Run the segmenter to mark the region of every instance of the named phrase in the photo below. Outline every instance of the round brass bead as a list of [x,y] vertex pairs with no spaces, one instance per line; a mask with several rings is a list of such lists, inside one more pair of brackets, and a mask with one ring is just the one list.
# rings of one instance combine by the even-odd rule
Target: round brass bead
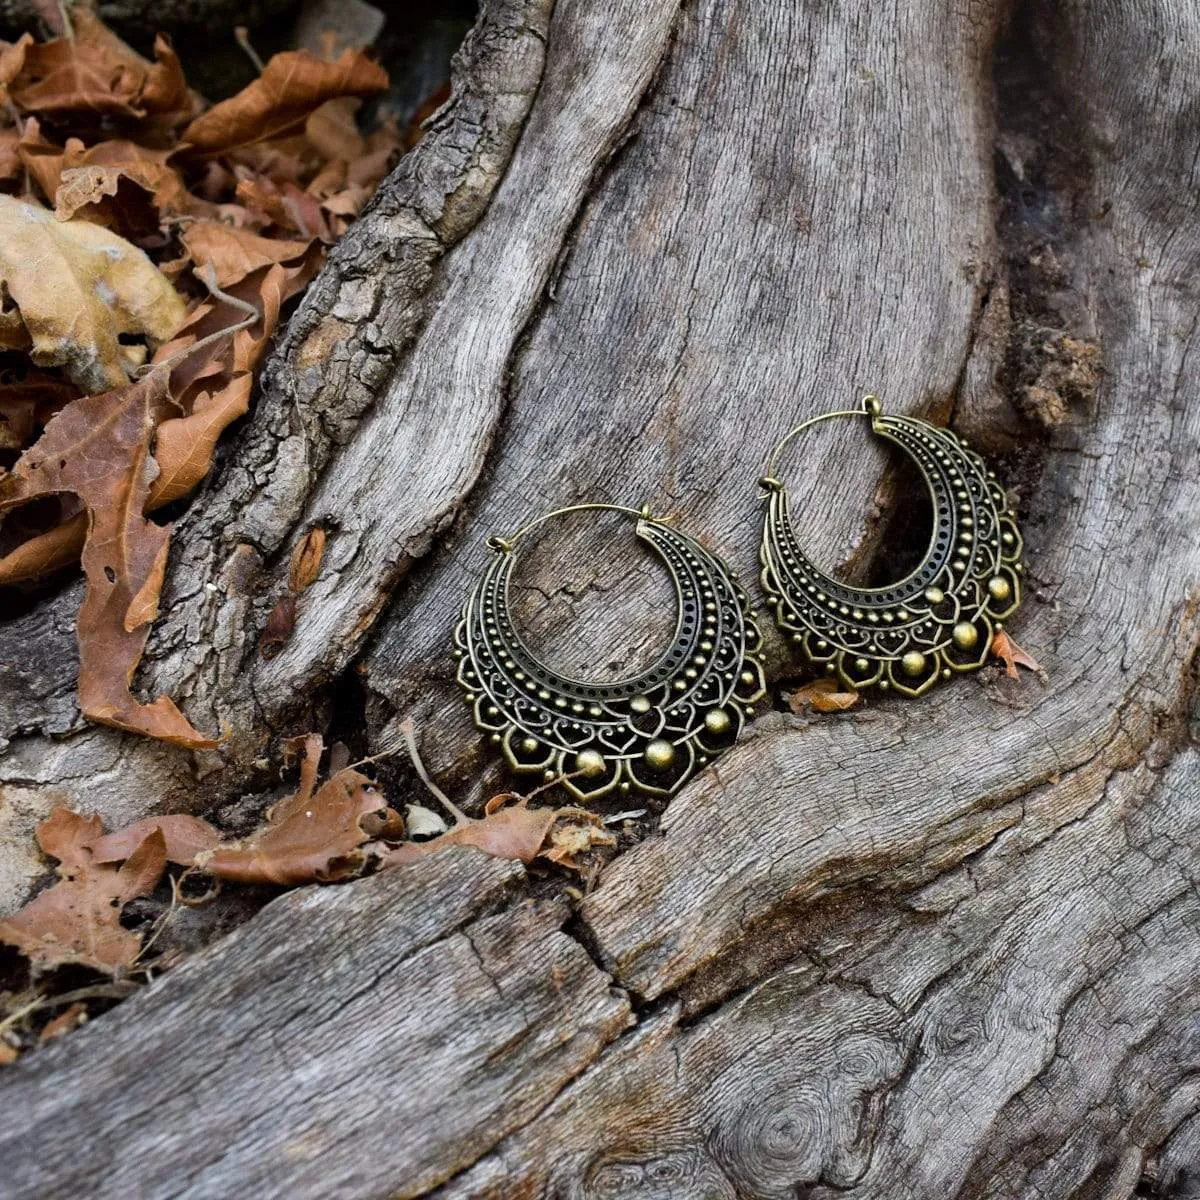
[[671,743],[661,739],[655,739],[648,744],[643,752],[643,756],[648,766],[655,770],[663,770],[670,767],[675,757],[675,748]]
[[1008,600],[1011,595],[1011,584],[1002,576],[998,575],[992,577],[988,582],[988,592],[992,599],[1001,602]]
[[524,753],[530,755],[536,753],[539,748],[539,744],[537,740],[531,737],[524,737],[520,743],[520,750]]
[[870,662],[865,658],[860,657],[855,660],[854,666],[857,672],[862,673],[866,673],[870,667]]
[[901,667],[905,674],[911,677],[919,676],[926,669],[926,660],[925,655],[918,651],[913,650],[903,654],[901,661]]
[[952,634],[952,642],[959,650],[968,651],[975,647],[978,641],[978,631],[975,626],[968,622],[960,622],[953,627]]
[[577,754],[574,761],[574,768],[575,772],[589,778],[598,776],[604,773],[605,767],[603,756],[595,750],[589,749]]
[[651,707],[650,701],[644,696],[635,696],[630,701],[630,708],[634,713],[643,714],[649,711]]
[[716,735],[725,734],[729,730],[731,723],[729,716],[723,709],[714,709],[706,713],[704,721],[705,726],[709,733]]
[[939,587],[929,587],[924,594],[926,600],[932,605],[936,605],[942,603],[945,598],[944,592]]

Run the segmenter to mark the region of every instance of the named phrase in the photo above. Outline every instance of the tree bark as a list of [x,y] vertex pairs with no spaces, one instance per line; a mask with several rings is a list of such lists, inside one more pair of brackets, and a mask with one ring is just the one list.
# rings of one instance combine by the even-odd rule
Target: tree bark
[[[62,798],[121,819],[156,808],[207,808],[266,781],[256,762],[274,739],[317,719],[377,752],[413,714],[431,767],[460,792],[500,783],[453,686],[448,634],[492,535],[557,505],[598,498],[669,511],[753,582],[759,516],[754,484],[770,444],[795,422],[878,390],[888,407],[946,420],[992,457],[1017,496],[1026,540],[1030,596],[1011,629],[1047,672],[1011,682],[994,669],[912,702],[873,698],[859,714],[803,720],[778,707],[759,716],[745,741],[646,820],[577,907],[552,895],[562,884],[461,850],[412,872],[281,897],[242,928],[79,1033],[4,1070],[0,1168],[14,1195],[301,1196],[1123,1197],[1200,1195],[1200,915],[1194,846],[1200,830],[1200,581],[1196,107],[1200,17],[1165,0],[786,7],[768,0],[560,0],[487,3],[456,68],[455,100],[336,251],[282,338],[253,417],[176,531],[167,605],[143,672],[146,689],[170,691],[198,725],[232,731],[220,752],[199,757],[76,724],[66,670],[70,595],[4,630],[5,648],[37,639],[8,677],[5,832],[14,838]],[[627,556],[627,529],[581,522],[548,530],[523,565],[525,621],[544,655],[576,670],[623,672],[653,650],[671,613],[654,570]],[[866,448],[856,422],[829,423],[790,460],[792,496],[817,556],[859,574],[886,568],[917,488]],[[323,574],[302,599],[294,640],[270,662],[255,647],[295,541],[316,523],[330,532]],[[36,864],[10,865],[5,901],[16,903]],[[790,670],[782,644],[769,640],[771,679]]]

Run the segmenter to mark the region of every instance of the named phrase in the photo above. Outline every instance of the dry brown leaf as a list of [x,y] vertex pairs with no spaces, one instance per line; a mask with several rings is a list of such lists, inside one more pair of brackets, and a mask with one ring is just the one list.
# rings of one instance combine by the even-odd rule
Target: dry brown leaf
[[169,39],[160,33],[155,40],[154,50],[156,62],[149,68],[141,99],[142,106],[148,114],[160,118],[169,127],[175,127],[192,118],[201,106],[188,87],[181,63]]
[[319,525],[309,529],[292,553],[289,572],[289,588],[294,594],[298,595],[307,589],[317,578],[325,549],[326,535],[324,528]]
[[0,514],[41,496],[72,492],[86,507],[89,517],[82,557],[87,586],[78,621],[81,709],[88,718],[192,748],[216,745],[194,729],[165,695],[143,706],[128,691],[155,613],[165,565],[170,530],[145,518],[150,436],[167,404],[168,371],[157,370],[121,390],[72,400],[47,426],[41,438],[0,482]]
[[998,630],[993,634],[990,650],[992,656],[1000,659],[1004,662],[1006,676],[1012,679],[1018,678],[1018,665],[1039,673],[1042,667],[1029,655],[1003,630]]
[[292,264],[302,259],[309,252],[311,240],[304,241],[267,238],[211,220],[196,221],[180,238],[199,269],[210,266],[215,270],[217,286],[227,290],[253,273],[272,264]]
[[[154,454],[160,472],[148,491],[146,512],[187,494],[207,473],[219,434],[246,411],[254,371],[276,327],[282,303],[308,284],[321,260],[320,247],[311,247],[296,262],[251,273],[229,289],[229,295],[252,304],[262,315],[259,322],[247,329],[236,329],[242,314],[223,301],[199,304],[175,339],[160,348],[154,359],[158,364],[177,357],[195,343],[231,328],[237,331],[208,345],[208,352],[186,358],[172,369],[171,379],[175,408],[184,410],[181,416],[167,415],[157,427]],[[85,540],[87,523],[81,516],[30,538],[0,559],[0,584],[9,584],[44,575],[77,561]]]
[[308,239],[316,238],[326,242],[333,240],[321,203],[318,198],[288,180],[278,184],[266,177],[255,176],[239,180],[236,192],[237,200],[251,210],[263,215],[265,222]]
[[0,1066],[4,1066],[9,1065],[19,1057],[20,1051],[2,1037],[0,1037]]
[[99,838],[91,846],[93,861],[103,864],[128,859],[147,837],[157,830],[162,836],[167,861],[184,866],[192,866],[198,854],[215,848],[222,841],[222,835],[214,826],[200,818],[186,814],[169,814],[148,817]]
[[575,808],[557,810],[555,823],[550,832],[550,846],[537,855],[571,870],[581,870],[576,857],[596,846],[609,847],[616,846],[617,837],[605,827],[601,818],[586,810]]
[[844,711],[853,708],[861,699],[860,693],[852,689],[844,691],[836,680],[829,678],[821,678],[791,693],[789,699],[789,705],[793,713],[801,714],[807,706],[818,712],[826,713]]
[[71,1032],[87,1020],[87,1010],[85,1004],[77,1001],[46,1023],[39,1035],[39,1041],[43,1044],[61,1037]]
[[69,35],[38,44],[27,44],[8,89],[13,103],[23,112],[99,123],[104,120],[152,117],[143,124],[145,132],[168,130],[192,117],[197,106],[187,87],[180,64],[169,42],[161,36],[155,41],[155,63],[143,58],[103,25],[94,12],[83,6],[73,7]]
[[65,154],[64,149],[43,136],[38,122],[31,118],[26,122],[18,144],[18,151],[22,164],[47,199],[52,202],[58,187]]
[[15,128],[0,128],[0,186],[7,192],[12,186],[22,182],[24,169],[20,154],[20,134]]
[[96,392],[119,387],[128,380],[129,354],[119,340],[121,334],[144,336],[156,345],[170,339],[187,315],[182,299],[142,251],[106,229],[81,221],[57,222],[51,214],[26,202],[0,195],[0,278],[20,313],[33,343],[32,358],[41,366],[59,366],[84,391]]
[[368,143],[358,129],[356,115],[361,106],[361,100],[352,96],[342,96],[323,103],[309,114],[304,125],[305,137],[314,150],[325,160],[354,160],[362,157],[368,151]]
[[201,393],[188,416],[168,418],[158,425],[154,453],[160,471],[150,489],[147,511],[151,511],[188,494],[209,471],[218,439],[227,427],[247,412],[254,376],[248,371],[236,376],[219,391]]
[[38,826],[37,837],[43,852],[59,860],[57,884],[40,893],[11,918],[0,921],[0,941],[13,946],[28,959],[34,973],[69,964],[86,966],[111,975],[134,964],[141,949],[140,937],[120,926],[121,909],[129,900],[153,891],[167,863],[162,832],[153,832],[137,846],[120,868],[94,861],[91,846],[104,834],[99,816],[85,817],[60,807]]
[[279,802],[269,811],[266,823],[246,840],[222,845],[199,856],[196,865],[219,878],[241,883],[289,886],[342,879],[361,871],[367,860],[364,848],[371,837],[398,827],[399,818],[387,808],[386,800],[370,779],[352,768],[344,768],[314,792],[322,743],[319,735],[309,735],[304,741],[300,786],[295,794]]
[[23,33],[15,43],[0,41],[0,104],[7,104],[9,100],[8,88],[21,72],[24,66],[28,49],[33,43],[33,37],[28,33]]
[[226,152],[249,144],[270,141],[303,129],[307,118],[327,100],[344,96],[367,97],[387,89],[387,73],[360,51],[346,50],[335,63],[324,62],[306,51],[285,52],[271,57],[261,76],[236,95],[200,115],[183,130],[182,140],[201,152],[209,154]]
[[[529,863],[536,857],[555,819],[555,809],[529,809],[524,798],[517,798],[516,803],[493,809],[481,819],[466,819],[457,823],[446,833],[421,843],[409,842],[382,852],[380,866],[391,867],[405,865],[452,845],[470,846],[490,855]],[[494,798],[489,807],[498,800],[503,802],[513,798],[502,796]]]
[[146,82],[150,65],[111,33],[89,9],[77,8],[73,11],[71,35],[27,46],[20,71],[9,86],[13,103],[22,111],[46,115],[82,114],[96,117],[137,117],[145,112],[137,104]]
[[63,523],[30,537],[0,559],[0,585],[7,585],[45,576],[78,561],[87,533],[87,512],[81,512]]
[[38,428],[44,425],[71,400],[77,397],[79,391],[65,381],[47,373],[31,370],[20,382],[0,383],[0,448],[22,450],[29,444]]

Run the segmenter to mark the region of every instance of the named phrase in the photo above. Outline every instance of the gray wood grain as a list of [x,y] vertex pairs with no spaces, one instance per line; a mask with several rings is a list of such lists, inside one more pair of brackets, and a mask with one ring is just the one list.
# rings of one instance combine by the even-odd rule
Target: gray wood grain
[[453,1174],[543,1107],[627,1022],[630,1008],[575,942],[558,931],[564,907],[526,902],[495,911],[519,893],[522,868],[469,851],[454,850],[348,888],[306,889],[285,895],[215,948],[165,976],[111,1015],[0,1076],[0,1169],[5,1197],[138,1196],[172,1197],[417,1195]]
[[[439,1188],[449,1197],[1124,1197],[1195,1192],[1200,931],[1195,848],[1200,810],[1200,474],[1196,79],[1200,18],[1163,0],[1029,5],[780,6],[764,0],[615,5],[559,0],[538,90],[486,212],[434,265],[403,348],[323,423],[317,411],[359,368],[334,352],[327,386],[302,349],[326,321],[351,302],[355,291],[335,267],[288,338],[253,446],[282,412],[292,441],[246,518],[268,541],[204,541],[237,468],[188,522],[177,596],[249,563],[258,581],[281,569],[294,529],[319,520],[333,529],[329,563],[286,653],[253,667],[244,643],[262,600],[220,594],[167,619],[150,673],[160,688],[181,667],[199,710],[249,713],[224,763],[208,762],[198,797],[227,795],[300,690],[332,677],[356,654],[376,747],[412,712],[429,761],[449,785],[467,787],[489,764],[451,683],[446,639],[491,535],[558,503],[607,498],[673,512],[752,581],[758,514],[753,484],[769,444],[792,423],[878,389],[891,407],[946,418],[1004,461],[1027,531],[1030,596],[1012,630],[1047,670],[1012,682],[995,668],[913,703],[875,699],[860,713],[808,720],[769,710],[746,741],[671,801],[650,837],[609,864],[564,933],[558,909],[509,907],[475,924],[511,934],[504,986],[529,990],[530,1029],[556,1013],[577,1045],[542,1071],[502,1023],[500,997],[455,1040],[422,1043],[408,1069],[461,1091],[468,1124],[449,1137],[441,1095],[413,1093],[404,1149],[381,1168],[335,1145],[330,1186],[349,1196]],[[663,633],[662,580],[628,549],[627,529],[578,521],[545,534],[521,568],[529,636],[555,662],[603,675],[645,658]],[[195,1053],[255,1010],[255,921],[199,962],[64,1045],[19,1065],[18,1087],[60,1096],[101,1070],[107,1035],[180,1041],[197,1004],[216,1006]],[[827,426],[788,462],[789,479],[817,556],[861,573],[888,553],[890,516],[912,504],[912,491],[846,422]],[[256,1123],[235,1151],[165,1148],[215,1195],[257,1151],[278,1163],[313,1096],[305,1090]],[[96,802],[117,805],[121,782],[152,806],[195,786],[156,749],[100,738],[109,766]],[[339,1042],[320,1013],[354,987],[354,964],[339,960],[296,992],[292,1036],[328,1056]],[[39,796],[69,771],[73,747],[18,738],[2,766]],[[290,948],[338,930],[370,882],[339,890],[304,931],[277,904],[260,919]],[[379,1108],[353,1088],[321,1109],[336,1129]],[[574,996],[551,1002],[544,968],[552,955],[573,966]],[[444,934],[448,979],[474,979],[461,932]],[[70,1104],[54,1128],[91,1145],[96,1116]],[[119,1104],[142,1113],[159,1085],[138,1077]],[[111,1154],[150,1133],[106,1129]],[[496,1123],[496,1096],[528,1096]],[[771,678],[790,669],[772,642]]]

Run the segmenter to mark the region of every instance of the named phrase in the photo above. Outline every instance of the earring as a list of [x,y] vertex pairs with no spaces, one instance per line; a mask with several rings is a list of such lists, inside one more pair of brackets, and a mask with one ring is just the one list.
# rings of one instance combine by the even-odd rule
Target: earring
[[[492,537],[488,545],[497,553],[466,602],[454,637],[458,680],[472,708],[475,725],[499,746],[509,767],[517,773],[535,773],[549,781],[561,776],[566,788],[580,800],[592,800],[615,790],[665,796],[676,792],[694,773],[734,743],[765,687],[757,652],[760,638],[746,597],[727,568],[694,539],[642,510],[611,504],[579,504],[546,514],[507,539]],[[519,635],[510,614],[509,595],[516,545],[529,531],[554,517],[585,510],[606,510],[636,517],[636,533],[666,565],[675,586],[678,612],[674,639],[659,659],[639,674],[614,683],[589,683],[564,677],[540,663]]]
[[[1020,604],[1022,539],[1004,492],[981,458],[950,431],[909,416],[883,415],[878,397],[867,395],[860,410],[831,412],[808,420],[786,434],[771,452],[761,484],[766,500],[760,555],[762,584],[779,627],[810,661],[855,690],[876,686],[916,697],[955,673],[978,669],[986,661],[993,635]],[[885,587],[867,589],[845,586],[819,570],[801,550],[792,527],[786,488],[775,475],[776,460],[786,445],[803,430],[830,418],[868,416],[873,433],[899,447],[914,461],[932,495],[934,532],[923,560],[906,578]]]

